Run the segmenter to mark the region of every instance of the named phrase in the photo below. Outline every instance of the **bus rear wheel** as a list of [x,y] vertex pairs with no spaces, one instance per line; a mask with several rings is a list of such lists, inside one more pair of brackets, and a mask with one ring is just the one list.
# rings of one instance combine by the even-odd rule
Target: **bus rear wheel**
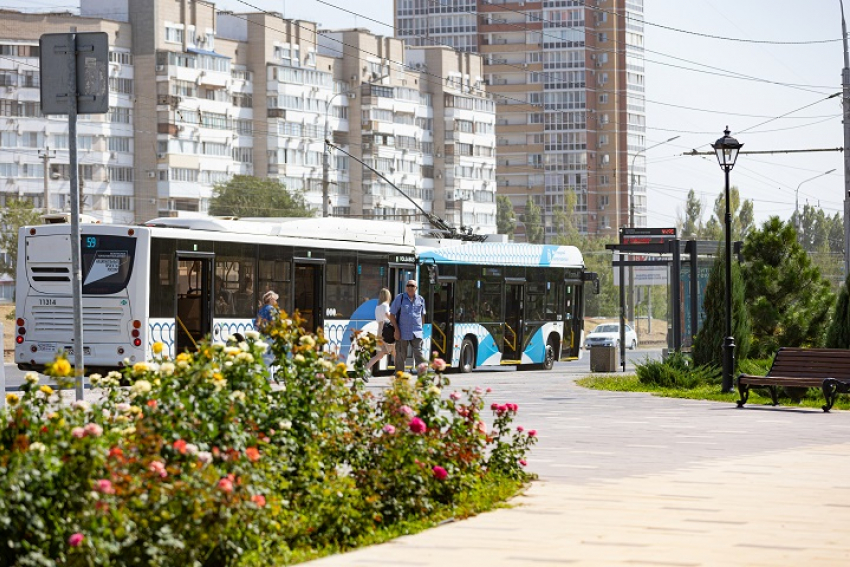
[[474,367],[475,355],[475,349],[473,343],[468,339],[464,339],[461,344],[460,351],[458,371],[461,373],[470,373]]
[[551,342],[546,345],[543,364],[542,362],[541,367],[544,370],[551,370],[554,366],[556,356],[555,352],[555,348]]

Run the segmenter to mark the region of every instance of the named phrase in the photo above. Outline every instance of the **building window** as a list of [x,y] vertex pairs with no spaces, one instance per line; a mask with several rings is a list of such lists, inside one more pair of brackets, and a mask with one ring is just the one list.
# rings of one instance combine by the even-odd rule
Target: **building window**
[[108,208],[114,210],[124,210],[128,211],[132,210],[132,197],[127,195],[108,195]]

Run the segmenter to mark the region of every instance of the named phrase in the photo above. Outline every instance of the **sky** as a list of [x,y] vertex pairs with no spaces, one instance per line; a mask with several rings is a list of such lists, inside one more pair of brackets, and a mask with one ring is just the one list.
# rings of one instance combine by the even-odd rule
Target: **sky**
[[[724,176],[713,155],[693,157],[684,153],[712,151],[709,144],[721,137],[726,126],[744,147],[742,151],[773,152],[799,150],[795,153],[741,154],[731,174],[731,185],[738,187],[742,198],[752,200],[758,224],[775,215],[787,220],[794,211],[797,192],[801,209],[806,204],[822,208],[827,215],[843,214],[844,176],[843,156],[840,151],[798,152],[802,150],[842,148],[843,140],[840,97],[827,98],[841,91],[841,72],[844,64],[841,37],[841,9],[839,0],[813,0],[804,4],[795,0],[644,0],[646,73],[648,220],[649,227],[673,227],[682,216],[688,191],[692,189],[703,205],[703,221],[711,215],[716,197],[724,190]],[[237,12],[265,10],[282,13],[285,17],[319,22],[323,28],[364,27],[379,35],[392,35],[393,0],[221,0],[216,6]],[[0,0],[0,6],[18,9],[69,9],[78,6],[73,0]]]

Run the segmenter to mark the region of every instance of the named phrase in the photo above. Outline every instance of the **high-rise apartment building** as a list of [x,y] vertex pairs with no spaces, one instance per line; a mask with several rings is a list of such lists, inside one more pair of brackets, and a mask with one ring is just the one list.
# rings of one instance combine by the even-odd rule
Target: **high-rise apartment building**
[[[281,179],[290,190],[302,192],[310,205],[333,215],[402,220],[429,227],[424,212],[437,215],[455,227],[469,227],[486,234],[495,232],[495,104],[485,92],[482,57],[438,46],[407,49],[400,40],[374,35],[363,29],[320,32],[315,23],[284,19],[274,13],[218,13],[214,3],[196,0],[82,0],[80,14],[4,12],[0,27],[0,115],[4,128],[0,143],[0,170],[4,177],[0,200],[25,197],[42,207],[45,182],[52,210],[68,210],[68,119],[40,115],[38,40],[43,33],[105,31],[110,36],[109,115],[79,116],[77,139],[84,211],[108,222],[142,221],[161,215],[187,216],[206,214],[214,186],[238,174]],[[323,158],[325,138],[338,146],[327,163]],[[378,176],[357,159],[379,171]]]
[[644,61],[643,50],[643,0],[443,0],[394,0],[396,35],[412,46],[443,44],[467,51],[478,51],[485,59],[485,76],[497,103],[497,192],[510,196],[515,208],[522,210],[529,194],[542,210],[547,238],[558,232],[557,213],[564,208],[567,193],[575,192],[575,221],[583,233],[616,235],[620,226],[630,225],[630,192],[634,188],[634,226],[646,226],[645,135]]

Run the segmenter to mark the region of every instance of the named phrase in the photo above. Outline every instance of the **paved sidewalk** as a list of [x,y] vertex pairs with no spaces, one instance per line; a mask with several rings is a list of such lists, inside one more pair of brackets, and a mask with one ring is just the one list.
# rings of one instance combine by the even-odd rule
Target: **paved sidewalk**
[[524,397],[520,407],[535,415],[525,424],[541,430],[540,444],[532,451],[532,462],[541,479],[512,502],[514,506],[375,546],[308,563],[317,567],[390,565],[447,567],[551,565],[658,565],[669,566],[730,565],[774,566],[811,565],[838,566],[850,564],[850,412],[756,407],[738,411],[734,405],[658,398],[642,394],[591,391],[575,386],[574,379],[587,373],[575,367],[559,367],[552,373],[509,373],[486,376],[499,384],[493,389]]

